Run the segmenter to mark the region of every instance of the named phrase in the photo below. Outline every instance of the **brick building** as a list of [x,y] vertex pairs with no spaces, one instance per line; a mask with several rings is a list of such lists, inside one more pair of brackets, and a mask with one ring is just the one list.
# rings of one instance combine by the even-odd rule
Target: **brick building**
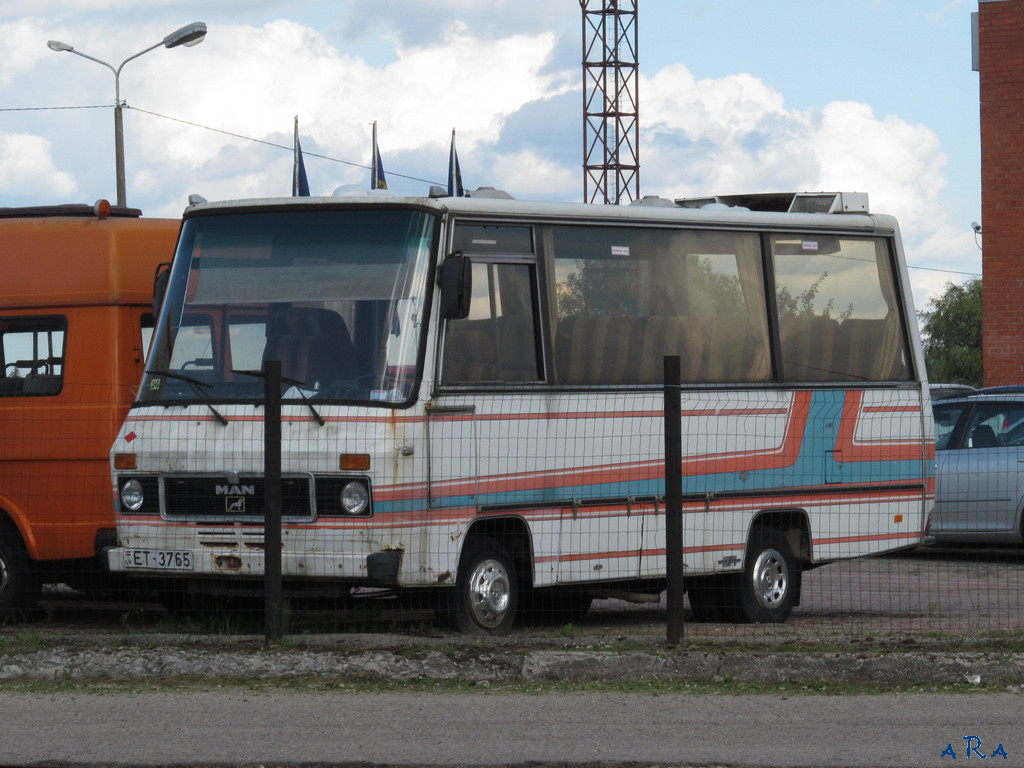
[[980,80],[981,179],[983,236],[983,353],[985,385],[1024,384],[1024,229],[1024,69],[1024,0],[979,0],[975,60]]

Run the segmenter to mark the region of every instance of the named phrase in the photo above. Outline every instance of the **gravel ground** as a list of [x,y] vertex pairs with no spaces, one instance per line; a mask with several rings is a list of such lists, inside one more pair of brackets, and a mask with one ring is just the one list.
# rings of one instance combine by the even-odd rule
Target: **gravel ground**
[[26,624],[0,626],[0,688],[66,682],[83,685],[136,681],[194,686],[282,681],[362,686],[437,683],[474,686],[670,683],[706,685],[852,686],[869,689],[950,688],[1020,691],[1024,685],[1023,643],[1024,553],[971,561],[955,553],[837,563],[805,574],[804,601],[785,625],[686,624],[683,643],[677,648],[667,647],[664,604],[633,605],[613,600],[598,600],[585,619],[573,625],[530,626],[505,638],[480,638],[441,632],[431,611],[413,608],[292,611],[288,617],[289,633],[281,643],[265,644],[260,613],[245,636],[237,615],[224,613],[224,623],[175,623],[159,606],[91,602],[65,590],[48,591],[40,617]]
[[315,683],[322,685],[361,685],[437,682],[477,686],[576,684],[621,685],[683,683],[717,686],[726,685],[849,686],[887,690],[918,686],[994,690],[1018,692],[1024,687],[1024,654],[995,650],[963,650],[886,646],[831,651],[731,648],[719,651],[710,646],[669,648],[663,643],[615,642],[615,638],[534,639],[514,638],[497,641],[460,637],[421,638],[391,634],[318,635],[270,645],[253,636],[109,635],[53,634],[29,649],[9,633],[0,635],[0,687],[40,682],[82,684],[139,681],[207,686],[216,684]]

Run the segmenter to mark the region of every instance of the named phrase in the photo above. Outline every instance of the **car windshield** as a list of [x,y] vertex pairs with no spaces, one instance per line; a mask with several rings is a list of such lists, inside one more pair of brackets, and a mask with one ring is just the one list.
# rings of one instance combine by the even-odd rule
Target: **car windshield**
[[306,209],[291,211],[265,211],[196,216],[185,221],[139,401],[145,403],[176,401],[251,401],[263,398],[262,372],[267,361],[280,360],[285,401],[315,398],[384,404],[405,402],[411,397],[416,379],[431,248],[435,229],[433,215],[409,209]]

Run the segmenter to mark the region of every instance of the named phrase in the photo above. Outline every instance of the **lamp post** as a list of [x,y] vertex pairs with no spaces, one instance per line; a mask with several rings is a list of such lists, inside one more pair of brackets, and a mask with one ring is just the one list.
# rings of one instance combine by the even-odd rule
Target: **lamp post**
[[119,81],[120,72],[128,62],[159,47],[172,48],[180,46],[190,47],[199,44],[204,38],[208,29],[204,22],[194,22],[178,29],[165,37],[159,42],[127,58],[116,68],[109,63],[79,51],[69,44],[50,39],[47,44],[50,49],[59,52],[70,52],[107,67],[115,74],[115,105],[114,114],[117,203],[120,207],[126,205],[122,102],[120,98]]

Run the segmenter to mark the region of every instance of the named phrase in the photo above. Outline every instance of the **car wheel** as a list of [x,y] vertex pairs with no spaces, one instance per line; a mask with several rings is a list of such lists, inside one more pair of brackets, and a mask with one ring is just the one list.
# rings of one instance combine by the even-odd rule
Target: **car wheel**
[[800,576],[799,569],[788,541],[779,531],[769,528],[753,528],[747,547],[746,563],[734,598],[735,618],[739,622],[759,623],[784,622],[789,616],[796,601]]
[[17,618],[35,608],[41,593],[41,581],[39,573],[17,533],[3,530],[0,534],[0,621]]
[[501,635],[507,634],[514,623],[518,604],[518,580],[511,556],[501,544],[488,538],[468,541],[463,552],[456,582],[453,613],[457,628],[464,632],[474,634]]

